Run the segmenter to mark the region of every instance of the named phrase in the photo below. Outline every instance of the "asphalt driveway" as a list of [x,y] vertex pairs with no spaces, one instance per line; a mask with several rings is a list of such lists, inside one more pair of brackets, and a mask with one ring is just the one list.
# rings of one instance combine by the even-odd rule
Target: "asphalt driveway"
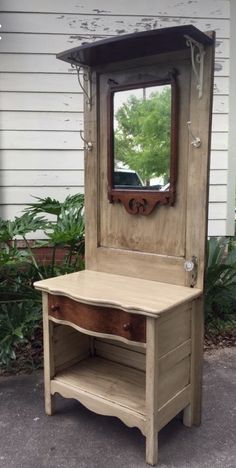
[[[0,377],[0,468],[143,468],[148,466],[144,463],[145,449],[144,438],[137,429],[129,429],[116,418],[105,417],[94,414],[74,400],[66,400],[58,396],[56,402],[56,414],[52,417],[45,416],[43,398],[43,378],[41,371],[28,376]],[[180,420],[175,419],[159,433],[159,468],[236,468],[236,347],[212,352],[214,353],[205,355],[204,379],[203,418],[201,427],[188,429],[181,424]]]

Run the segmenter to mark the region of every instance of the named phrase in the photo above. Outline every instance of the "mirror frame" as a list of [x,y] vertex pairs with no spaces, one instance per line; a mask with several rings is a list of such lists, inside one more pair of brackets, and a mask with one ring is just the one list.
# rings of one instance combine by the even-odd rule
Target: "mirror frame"
[[[178,137],[178,111],[177,74],[176,70],[171,70],[161,79],[147,81],[131,82],[120,86],[114,79],[108,79],[108,98],[107,102],[108,112],[107,126],[108,148],[107,146],[108,158],[107,162],[108,170],[108,199],[110,203],[122,203],[128,213],[132,214],[149,215],[157,205],[173,205],[175,201],[177,174],[177,159]],[[154,189],[136,190],[124,188],[124,189],[114,187],[114,181],[113,177],[114,171],[114,126],[113,122],[114,106],[114,93],[118,91],[122,91],[154,86],[168,85],[167,84],[171,85],[171,136],[170,173],[170,185],[168,191],[162,192]]]

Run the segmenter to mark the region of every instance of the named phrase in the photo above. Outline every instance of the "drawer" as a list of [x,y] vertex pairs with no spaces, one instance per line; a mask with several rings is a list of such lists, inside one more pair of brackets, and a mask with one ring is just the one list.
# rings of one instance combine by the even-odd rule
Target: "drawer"
[[146,343],[146,320],[145,316],[130,313],[114,308],[93,306],[78,302],[64,296],[49,295],[48,294],[49,316],[55,319],[68,322],[88,331],[104,334],[122,337],[131,341]]

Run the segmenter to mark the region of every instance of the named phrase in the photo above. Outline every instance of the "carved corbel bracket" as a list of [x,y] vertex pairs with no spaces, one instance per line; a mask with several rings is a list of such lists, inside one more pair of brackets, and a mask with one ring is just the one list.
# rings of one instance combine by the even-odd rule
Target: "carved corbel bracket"
[[192,68],[196,78],[197,83],[197,87],[199,99],[202,97],[203,91],[203,82],[204,64],[204,60],[205,50],[203,45],[187,35],[185,35],[186,43],[187,46],[190,47],[191,52],[191,56]]
[[[72,68],[75,68],[77,72],[78,82],[84,94],[85,98],[85,102],[87,106],[89,111],[91,110],[92,106],[92,89],[91,91],[92,86],[91,77],[91,73],[89,69],[87,68],[72,64]],[[83,77],[83,82],[82,84],[81,78],[81,74]],[[83,85],[86,83],[86,86]]]

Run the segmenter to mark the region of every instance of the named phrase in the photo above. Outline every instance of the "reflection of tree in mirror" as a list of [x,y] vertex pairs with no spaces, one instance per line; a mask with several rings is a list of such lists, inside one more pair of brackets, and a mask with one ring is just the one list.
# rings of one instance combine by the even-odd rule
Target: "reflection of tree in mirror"
[[119,161],[138,173],[146,186],[150,185],[150,179],[162,176],[165,184],[169,179],[170,147],[171,115],[171,86],[167,85],[161,92],[152,92],[147,99],[143,92],[143,99],[138,98],[131,93],[126,102],[122,104],[115,114],[116,123],[115,128],[114,148],[115,154],[115,165]]

